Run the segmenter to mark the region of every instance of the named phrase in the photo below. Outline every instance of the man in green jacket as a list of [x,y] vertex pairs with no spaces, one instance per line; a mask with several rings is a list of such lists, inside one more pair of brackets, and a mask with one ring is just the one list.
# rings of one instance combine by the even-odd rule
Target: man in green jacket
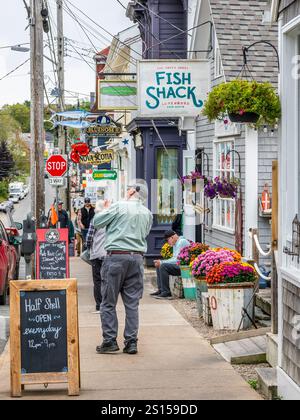
[[113,205],[106,211],[95,216],[94,225],[97,230],[106,227],[106,241],[105,248],[108,255],[102,266],[102,292],[101,317],[104,342],[97,349],[97,353],[102,354],[120,351],[117,341],[118,331],[118,322],[116,308],[119,294],[121,294],[126,312],[126,322],[124,334],[125,344],[124,353],[131,354],[137,354],[137,347],[139,324],[139,302],[143,295],[144,285],[144,277],[143,256],[147,250],[147,243],[146,239],[150,232],[153,222],[153,215],[143,204],[143,199],[146,199],[147,192],[144,184],[137,184],[128,188],[127,201],[122,201]]

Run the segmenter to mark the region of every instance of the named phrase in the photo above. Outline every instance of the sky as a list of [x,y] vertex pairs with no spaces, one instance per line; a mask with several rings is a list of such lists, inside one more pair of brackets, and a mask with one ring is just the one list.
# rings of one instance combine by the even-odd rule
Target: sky
[[[29,53],[14,52],[9,49],[1,49],[1,47],[29,42],[29,29],[25,30],[28,24],[26,11],[22,0],[0,0],[1,11],[0,15],[0,79],[23,62],[29,57]],[[69,55],[74,56],[65,58],[65,76],[66,84],[65,89],[76,93],[67,94],[67,102],[73,103],[77,101],[77,92],[81,94],[80,99],[84,99],[84,94],[88,99],[90,92],[95,91],[95,72],[81,58],[81,61],[72,57],[79,58],[78,53],[74,51],[74,47],[79,53],[88,54],[84,49],[91,49],[92,45],[78,25],[65,12],[64,17],[64,31],[66,37],[76,42],[73,47],[67,47]],[[76,6],[111,33],[115,35],[128,27],[132,26],[132,22],[125,16],[125,11],[116,0],[69,0]],[[6,104],[12,104],[30,99],[30,62],[0,82],[0,107]],[[111,36],[95,26],[85,18],[69,4],[70,8],[92,25],[95,29],[100,31],[99,39],[92,38],[95,45],[99,51],[110,45]],[[45,60],[45,81],[48,93],[55,87],[52,65]],[[54,19],[56,16],[56,0],[48,0]],[[129,0],[120,0],[126,6]],[[49,50],[44,53],[49,56]],[[46,33],[43,38],[47,40]],[[90,62],[89,57],[85,59]],[[68,4],[68,0],[63,0]],[[54,100],[50,96],[50,101]]]

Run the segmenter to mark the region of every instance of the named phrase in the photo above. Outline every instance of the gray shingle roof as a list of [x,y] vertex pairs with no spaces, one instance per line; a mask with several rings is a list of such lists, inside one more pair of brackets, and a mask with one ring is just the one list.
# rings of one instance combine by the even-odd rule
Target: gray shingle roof
[[[263,23],[264,12],[268,9],[269,5],[268,0],[210,0],[213,19],[221,53],[226,80],[231,80],[237,77],[243,65],[243,61],[242,46],[248,46],[255,42],[263,40],[270,42],[277,48],[278,46],[278,28],[277,24]],[[278,69],[276,53],[272,48],[266,45],[257,45],[250,50],[248,54],[248,64],[254,78],[259,81],[269,81],[277,85],[278,79]]]

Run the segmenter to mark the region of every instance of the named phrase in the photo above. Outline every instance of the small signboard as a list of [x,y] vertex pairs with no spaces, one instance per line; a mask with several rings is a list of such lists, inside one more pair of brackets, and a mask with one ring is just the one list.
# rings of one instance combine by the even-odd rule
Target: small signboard
[[114,160],[114,151],[112,150],[107,150],[103,151],[94,153],[91,153],[87,156],[81,156],[80,159],[80,164],[85,165],[100,165],[105,163],[109,163]]
[[105,136],[110,137],[114,136],[118,136],[122,134],[122,128],[121,126],[113,125],[108,126],[106,125],[94,125],[96,126],[91,126],[86,130],[86,134],[89,136],[101,136],[101,137]]
[[99,80],[98,85],[98,96],[99,100],[98,107],[99,110],[112,111],[137,110],[137,82],[130,80],[116,80]]
[[28,385],[67,383],[69,388],[69,396],[79,396],[80,382],[78,312],[77,280],[69,280],[35,281],[10,281],[10,297],[11,323],[10,327],[11,337],[11,397],[22,397],[22,387]]
[[112,171],[100,170],[98,171],[94,171],[93,174],[93,178],[95,181],[112,180],[114,181],[117,180],[118,175],[116,171]]
[[53,178],[49,178],[49,185],[53,187],[63,187],[65,184],[65,178],[61,177],[62,178],[55,177]]
[[69,234],[68,229],[52,229],[48,230],[42,229],[38,229],[37,232],[36,259],[36,273],[38,279],[64,279],[69,278],[70,274],[69,261]]

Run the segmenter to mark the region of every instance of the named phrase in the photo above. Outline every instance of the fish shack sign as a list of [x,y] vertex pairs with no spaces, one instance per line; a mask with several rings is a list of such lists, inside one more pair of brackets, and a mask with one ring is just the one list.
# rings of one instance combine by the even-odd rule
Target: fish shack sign
[[208,60],[170,60],[168,61],[158,60],[139,61],[138,76],[138,91],[140,116],[153,118],[158,117],[195,117],[201,113],[205,101],[210,88],[210,69]]

